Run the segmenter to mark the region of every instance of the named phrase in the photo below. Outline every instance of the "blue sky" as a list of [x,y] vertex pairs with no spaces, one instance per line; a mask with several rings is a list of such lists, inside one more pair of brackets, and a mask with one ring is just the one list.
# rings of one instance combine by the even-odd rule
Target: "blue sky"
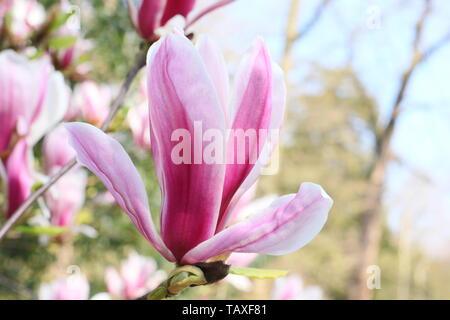
[[[334,0],[327,8],[320,21],[308,35],[294,47],[293,55],[296,66],[289,76],[290,81],[301,81],[307,72],[308,63],[314,61],[331,68],[341,66],[349,61],[349,48],[353,47],[352,64],[369,93],[375,97],[380,107],[380,112],[384,120],[389,115],[402,72],[409,63],[414,27],[423,5],[423,0]],[[399,194],[408,194],[404,187],[412,178],[408,167],[412,167],[430,177],[434,183],[426,186],[426,192],[411,194],[411,198],[424,198],[423,202],[418,200],[416,211],[422,218],[417,220],[417,233],[421,234],[420,243],[428,243],[430,238],[438,238],[430,242],[435,249],[450,241],[450,80],[450,43],[437,52],[417,70],[407,91],[393,144],[393,150],[408,166],[394,165],[390,168],[386,197],[389,208],[389,223],[394,230],[399,230],[399,213],[406,210],[401,201],[394,201]],[[226,52],[232,65],[248,47],[256,36],[262,36],[266,41],[275,60],[280,60],[283,51],[286,23],[290,0],[237,0],[236,2],[207,17],[197,25],[196,29],[211,35]],[[450,30],[450,1],[434,0],[433,10],[425,28],[422,47],[427,48]],[[302,0],[299,15],[299,29],[309,19],[320,0]],[[373,28],[374,10],[380,14],[379,28]],[[355,34],[353,41],[349,41],[351,33]]]

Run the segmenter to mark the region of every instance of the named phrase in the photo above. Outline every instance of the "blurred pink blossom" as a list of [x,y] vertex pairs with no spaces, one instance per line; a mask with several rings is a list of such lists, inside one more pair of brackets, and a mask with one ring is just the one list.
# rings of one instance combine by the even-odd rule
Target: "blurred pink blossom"
[[0,53],[0,124],[0,159],[5,169],[7,177],[8,201],[7,215],[10,216],[24,200],[28,197],[33,180],[32,157],[31,149],[55,124],[61,120],[67,110],[67,87],[62,76],[59,72],[55,72],[47,56],[31,61],[25,57],[11,50],[5,50]]
[[142,256],[133,251],[126,260],[122,262],[121,267],[119,271],[112,267],[108,267],[105,274],[105,280],[108,292],[112,297],[117,298],[131,300],[138,298],[156,287],[166,276],[165,272],[157,269],[156,263],[152,258]]
[[281,278],[276,279],[274,287],[272,291],[272,299],[275,300],[323,300],[323,293],[322,289],[318,286],[304,286],[302,278],[298,275],[288,275],[288,276]]
[[[110,87],[106,85],[100,85],[92,81],[86,81],[77,85],[74,90],[71,99],[71,103],[69,111],[71,117],[75,117],[79,115],[86,121],[94,125],[99,126],[106,118],[109,112],[109,108],[112,97],[112,91]],[[68,117],[66,114],[66,120]]]
[[28,37],[32,31],[36,30],[45,20],[45,9],[37,0],[2,0],[0,3],[0,26],[1,28],[5,17],[8,13],[11,17],[10,31],[15,38],[20,40]]
[[42,284],[40,287],[38,296],[40,300],[87,300],[89,297],[89,291],[90,289],[89,284],[85,276],[81,274],[76,274],[63,278],[59,279],[47,284]]
[[[51,214],[51,224],[58,226],[71,226],[75,215],[82,207],[85,199],[85,191],[87,180],[87,174],[82,168],[74,168],[56,182],[45,195],[46,202]],[[67,131],[60,125],[45,137],[43,145],[43,151],[45,171],[49,176],[57,172],[75,156],[75,152],[69,144]]]
[[130,109],[127,116],[127,121],[130,128],[132,132],[135,143],[140,147],[147,150],[150,150],[150,128],[148,103],[148,99],[146,91],[146,81],[144,76],[141,81],[139,90],[137,106]]

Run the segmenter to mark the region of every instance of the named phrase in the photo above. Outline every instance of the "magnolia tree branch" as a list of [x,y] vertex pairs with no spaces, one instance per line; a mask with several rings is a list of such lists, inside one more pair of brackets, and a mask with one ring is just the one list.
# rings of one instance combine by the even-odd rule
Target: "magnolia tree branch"
[[[76,160],[72,159],[58,172],[54,175],[44,184],[40,188],[30,195],[5,223],[0,230],[0,242],[6,234],[25,213],[29,207],[51,187],[55,183],[62,177],[72,168],[76,165]],[[130,70],[121,86],[118,94],[110,106],[110,111],[106,119],[101,126],[102,131],[106,131],[117,113],[122,106],[126,95],[134,79],[137,75],[140,69],[144,67],[146,63],[146,53],[151,44],[152,43],[146,43],[138,55],[136,62]]]
[[361,243],[360,254],[358,263],[355,269],[353,283],[350,289],[350,298],[355,299],[371,299],[373,292],[367,287],[367,269],[369,265],[376,264],[382,232],[383,223],[382,218],[382,198],[385,179],[387,172],[387,165],[390,160],[391,144],[392,138],[395,132],[407,89],[413,76],[420,65],[424,63],[434,53],[440,48],[448,43],[450,36],[446,35],[435,43],[427,51],[420,48],[423,36],[424,26],[430,15],[432,9],[430,0],[425,0],[424,9],[415,26],[414,38],[411,50],[412,56],[409,65],[403,73],[394,100],[391,113],[387,124],[376,138],[376,146],[374,163],[370,173],[366,202],[366,209],[362,214]]

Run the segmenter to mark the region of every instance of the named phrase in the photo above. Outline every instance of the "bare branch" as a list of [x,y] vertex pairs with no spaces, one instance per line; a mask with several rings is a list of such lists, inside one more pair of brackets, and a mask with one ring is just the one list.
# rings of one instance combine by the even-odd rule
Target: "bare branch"
[[304,37],[307,33],[311,31],[314,26],[320,19],[326,7],[331,1],[332,0],[322,0],[322,1],[318,6],[315,11],[313,15],[310,19],[300,31],[294,36],[293,41],[296,41]]
[[395,97],[391,113],[387,124],[382,132],[377,138],[376,154],[373,168],[371,170],[366,202],[366,209],[362,216],[363,221],[361,233],[362,243],[360,257],[355,273],[354,286],[350,296],[355,299],[366,299],[370,298],[372,294],[367,287],[366,282],[366,271],[368,266],[375,263],[379,250],[379,245],[382,232],[382,221],[381,216],[382,196],[387,164],[390,159],[390,148],[391,142],[404,99],[406,90],[410,82],[412,76],[418,66],[428,58],[448,41],[450,37],[445,37],[432,46],[423,54],[420,48],[424,26],[431,11],[431,0],[425,0],[424,9],[415,26],[414,40],[412,46],[412,57],[408,68],[404,71],[400,81],[400,85]]
[[286,36],[284,52],[282,62],[282,68],[286,73],[290,66],[291,54],[294,44],[302,38],[310,31],[320,18],[327,4],[331,2],[331,0],[323,0],[319,5],[311,18],[305,25],[300,32],[296,30],[296,26],[298,18],[298,13],[300,5],[300,0],[292,0],[290,5],[288,21],[286,29]]

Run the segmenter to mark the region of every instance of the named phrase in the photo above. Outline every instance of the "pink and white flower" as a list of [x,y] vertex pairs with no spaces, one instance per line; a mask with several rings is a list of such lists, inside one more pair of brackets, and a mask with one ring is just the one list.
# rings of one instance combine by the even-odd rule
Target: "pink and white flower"
[[62,76],[59,72],[55,72],[47,56],[37,60],[30,61],[25,57],[11,50],[6,50],[0,53],[0,159],[5,169],[7,178],[8,200],[7,215],[10,216],[19,205],[28,197],[33,180],[32,173],[32,157],[31,148],[57,123],[63,118],[67,108],[67,89]]
[[38,296],[40,300],[87,300],[89,297],[90,286],[85,276],[81,274],[74,274],[67,277],[61,278],[50,283],[40,285],[40,287]]
[[196,0],[168,0],[164,1],[158,0],[127,0],[128,4],[131,20],[136,29],[143,39],[151,41],[155,40],[155,31],[164,25],[175,16],[179,15],[186,17],[193,8],[195,4]]
[[197,12],[192,14],[192,17],[188,16],[195,7],[196,0],[127,0],[131,21],[142,38],[149,41],[155,41],[161,36],[165,36],[167,31],[173,30],[164,30],[171,25],[175,28],[182,29],[187,28],[194,23],[206,15],[213,11],[234,1],[235,0],[218,0]]
[[[70,110],[69,110],[71,119],[79,115],[87,122],[97,126],[101,125],[108,115],[109,111],[109,107],[112,99],[112,91],[110,87],[106,85],[100,85],[92,81],[86,81],[77,85],[72,93]],[[69,117],[66,114],[66,119]]]
[[2,26],[2,22],[8,13],[11,17],[10,31],[14,37],[20,40],[27,37],[45,21],[45,9],[37,0],[4,0],[0,2],[0,29]]
[[[211,129],[223,133],[228,129],[241,130],[257,130],[280,129],[285,108],[285,88],[281,69],[273,63],[263,41],[259,38],[245,57],[236,75],[233,96],[229,98],[228,76],[222,54],[208,38],[201,38],[195,48],[185,36],[173,33],[154,44],[149,50],[147,65],[151,149],[158,178],[162,191],[161,236],[157,233],[151,217],[144,183],[128,155],[118,142],[93,126],[81,123],[66,123],[79,162],[99,177],[142,234],[167,260],[183,264],[193,264],[221,255],[236,252],[278,255],[290,253],[302,247],[314,238],[325,223],[333,201],[319,185],[303,182],[297,194],[286,195],[279,198],[263,211],[226,228],[236,204],[244,193],[254,184],[262,169],[262,162],[228,163],[219,162],[207,163],[174,163],[171,152],[178,143],[171,138],[174,132],[181,129],[195,136],[194,122],[200,122],[205,130]],[[270,142],[263,136],[256,141],[250,141],[244,152],[246,161],[256,151],[259,158],[266,156],[261,150],[273,150],[273,145],[260,150],[257,145],[267,146]],[[228,157],[235,157],[241,151],[228,139],[225,152]],[[201,145],[205,151],[210,142],[203,141]]]
[[322,289],[318,286],[304,286],[302,278],[298,275],[289,275],[282,278],[275,279],[275,285],[272,292],[272,299],[275,300],[323,300],[323,293]]
[[147,150],[150,150],[150,130],[149,113],[147,91],[147,87],[146,82],[144,77],[141,81],[138,100],[139,98],[138,106],[130,109],[127,115],[127,121],[130,128],[132,132],[135,143],[140,147]]
[[156,263],[152,258],[142,256],[133,251],[129,256],[128,259],[122,262],[121,267],[119,271],[111,266],[106,270],[105,279],[108,292],[112,297],[117,298],[131,300],[137,299],[157,287],[157,286],[166,276],[166,272],[157,269]]
[[[71,225],[76,214],[83,206],[85,198],[85,190],[87,182],[87,174],[82,168],[74,168],[56,182],[45,195],[45,199],[51,215],[51,221],[52,225],[65,227]],[[43,145],[44,165],[45,171],[49,176],[57,172],[71,160],[75,157],[75,152],[69,144],[67,131],[60,124],[45,137]]]

